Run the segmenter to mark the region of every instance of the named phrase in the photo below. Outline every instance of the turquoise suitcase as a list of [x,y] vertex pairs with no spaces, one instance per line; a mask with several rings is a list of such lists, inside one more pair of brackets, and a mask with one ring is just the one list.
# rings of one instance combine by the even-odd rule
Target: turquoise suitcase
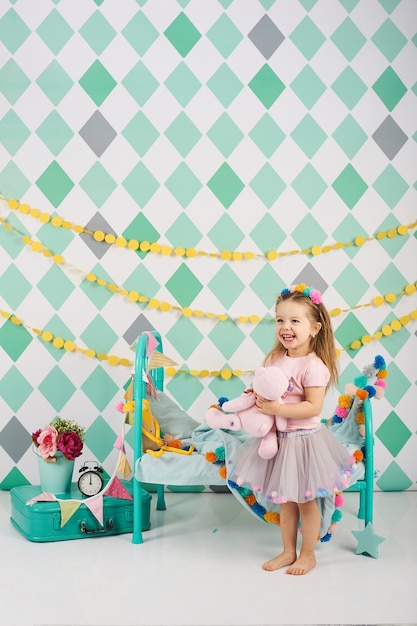
[[[76,539],[100,537],[133,532],[133,501],[109,496],[103,496],[103,527],[88,508],[82,504],[62,528],[61,525],[61,508],[57,501],[37,502],[29,506],[25,503],[41,493],[40,486],[27,485],[12,488],[10,492],[11,496],[11,515],[10,520],[13,526],[27,539],[34,542],[50,542]],[[142,531],[150,530],[150,516],[151,494],[142,490],[141,498],[142,502]],[[78,491],[77,483],[73,483],[67,499],[81,499],[83,495]],[[131,495],[133,494],[133,483],[129,481],[120,481]]]

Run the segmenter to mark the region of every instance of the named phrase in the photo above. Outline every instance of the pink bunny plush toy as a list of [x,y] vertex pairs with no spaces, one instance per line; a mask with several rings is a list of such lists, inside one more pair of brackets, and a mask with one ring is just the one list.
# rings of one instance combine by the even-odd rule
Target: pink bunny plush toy
[[251,435],[262,439],[258,451],[260,456],[265,459],[270,459],[278,452],[276,430],[285,430],[287,425],[286,418],[260,413],[255,404],[255,393],[269,400],[283,399],[290,390],[290,382],[280,368],[270,366],[258,368],[254,373],[253,389],[247,389],[242,395],[235,399],[224,401],[220,409],[216,406],[211,406],[206,413],[205,418],[206,423],[212,428],[220,428],[232,430],[238,430],[243,429]]

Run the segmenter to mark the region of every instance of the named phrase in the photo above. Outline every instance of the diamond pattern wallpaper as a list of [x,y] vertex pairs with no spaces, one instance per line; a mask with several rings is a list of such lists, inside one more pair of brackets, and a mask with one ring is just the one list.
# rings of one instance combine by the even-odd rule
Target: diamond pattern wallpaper
[[273,309],[276,295],[284,286],[301,281],[320,289],[332,316],[339,352],[340,386],[327,397],[325,410],[330,418],[340,392],[378,354],[384,355],[390,372],[385,396],[374,403],[376,443],[377,490],[414,489],[417,481],[416,416],[416,353],[417,6],[414,0],[128,0],[118,3],[107,0],[3,0],[0,13],[0,488],[39,481],[30,434],[58,415],[81,422],[87,428],[85,458],[98,459],[110,474],[116,461],[115,440],[122,423],[116,408],[130,375],[134,355],[130,347],[142,330],[159,329],[164,339],[164,353],[179,364],[166,373],[166,391],[200,422],[207,407],[221,395],[232,397],[241,393],[274,340]]

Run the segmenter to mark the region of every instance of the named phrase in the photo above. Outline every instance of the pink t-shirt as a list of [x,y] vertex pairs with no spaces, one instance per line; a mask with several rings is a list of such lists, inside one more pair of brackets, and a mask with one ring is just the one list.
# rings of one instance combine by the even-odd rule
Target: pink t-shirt
[[[306,356],[294,358],[284,355],[274,359],[268,365],[279,367],[292,382],[292,389],[284,399],[284,404],[298,403],[305,400],[305,387],[326,387],[330,377],[330,373],[327,367],[323,362],[316,354],[312,352]],[[310,429],[315,427],[320,423],[321,415],[317,415],[309,418],[295,419],[288,418],[287,423],[287,431],[302,429]]]

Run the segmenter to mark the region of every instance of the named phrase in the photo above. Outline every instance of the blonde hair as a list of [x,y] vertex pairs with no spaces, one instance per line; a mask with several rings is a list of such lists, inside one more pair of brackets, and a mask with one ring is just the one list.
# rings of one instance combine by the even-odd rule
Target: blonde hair
[[[275,309],[280,302],[290,300],[305,305],[307,312],[309,318],[313,324],[319,322],[321,326],[320,330],[315,337],[311,337],[310,348],[323,362],[327,367],[330,373],[330,379],[327,388],[332,385],[336,385],[338,381],[338,370],[334,335],[329,314],[323,303],[316,304],[306,295],[297,291],[291,292],[282,293],[278,296],[275,305]],[[275,357],[280,356],[286,352],[286,349],[277,337],[273,346],[269,353],[265,357],[264,364],[270,363]]]

